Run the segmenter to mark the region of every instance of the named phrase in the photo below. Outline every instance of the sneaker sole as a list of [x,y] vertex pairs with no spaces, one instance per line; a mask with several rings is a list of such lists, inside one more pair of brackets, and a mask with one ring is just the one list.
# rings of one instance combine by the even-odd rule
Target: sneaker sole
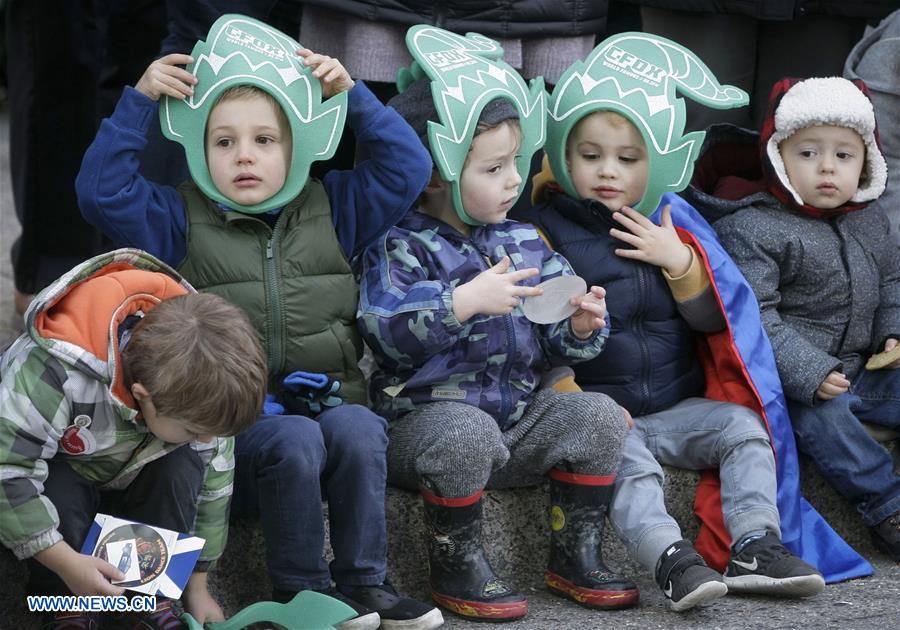
[[377,612],[372,612],[365,615],[355,617],[346,621],[339,623],[334,627],[338,630],[376,630],[381,625],[382,621]]
[[622,590],[603,590],[580,587],[552,572],[546,570],[544,578],[546,584],[551,593],[568,598],[585,607],[610,610],[628,608],[636,605],[639,599],[639,593],[638,589]]
[[445,622],[439,609],[434,608],[426,614],[414,619],[405,620],[381,619],[381,627],[385,630],[432,630],[440,626]]
[[704,582],[691,592],[686,595],[677,602],[670,600],[670,608],[674,611],[679,612],[691,609],[702,604],[707,603],[720,598],[727,594],[729,586],[722,582],[714,581]]
[[431,595],[434,601],[445,608],[463,617],[488,621],[509,621],[519,619],[525,616],[529,610],[527,601],[500,603],[486,603],[464,600],[440,594],[432,590]]
[[785,597],[805,597],[815,595],[824,589],[825,583],[821,575],[810,575],[787,578],[774,578],[758,575],[732,576],[725,576],[724,580],[730,590],[736,592],[762,594]]

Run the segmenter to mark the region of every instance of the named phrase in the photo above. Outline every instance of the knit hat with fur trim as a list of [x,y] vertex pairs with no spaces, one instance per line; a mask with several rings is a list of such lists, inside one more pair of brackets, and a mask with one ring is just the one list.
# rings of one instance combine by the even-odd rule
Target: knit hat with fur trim
[[790,195],[790,199],[780,199],[807,211],[807,206],[788,179],[779,144],[799,130],[810,126],[829,125],[845,127],[855,130],[861,137],[866,149],[866,157],[860,186],[846,206],[836,210],[844,212],[856,209],[878,198],[885,190],[887,178],[887,166],[879,145],[874,110],[865,85],[862,81],[851,81],[838,77],[800,79],[784,79],[775,84],[769,101],[769,112],[762,131],[761,148],[763,161],[777,178],[780,185]]

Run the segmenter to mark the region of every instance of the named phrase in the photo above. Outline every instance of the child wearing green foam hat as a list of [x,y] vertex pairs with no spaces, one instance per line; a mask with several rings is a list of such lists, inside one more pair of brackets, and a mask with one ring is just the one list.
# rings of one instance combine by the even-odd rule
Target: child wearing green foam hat
[[[321,413],[295,414],[264,413],[252,429],[237,437],[234,514],[259,515],[266,539],[268,567],[276,600],[287,601],[299,590],[325,591],[347,599],[361,615],[349,622],[353,628],[433,628],[443,622],[438,609],[401,596],[386,581],[385,466],[386,422],[366,407],[365,381],[357,364],[363,348],[354,324],[358,292],[349,261],[396,222],[427,183],[429,158],[410,128],[395,112],[383,106],[362,83],[353,81],[338,60],[303,48],[297,42],[263,23],[236,14],[221,16],[189,55],[169,55],[152,63],[134,89],[126,88],[113,116],[104,121],[86,156],[76,185],[83,214],[115,241],[146,249],[173,265],[200,290],[225,295],[248,313],[268,355],[269,392],[280,398],[286,376],[299,370],[325,375],[333,384],[329,407]],[[192,178],[176,190],[146,181],[137,171],[148,122],[158,110],[165,135],[184,146]],[[336,148],[346,118],[370,158],[351,171],[331,171],[320,181],[308,177],[311,162],[328,158]],[[322,500],[328,499],[333,563],[323,558],[324,532]]]
[[[739,275],[727,258],[713,265],[710,257],[721,250],[709,228],[690,218],[692,210],[673,193],[686,186],[703,133],[684,134],[684,102],[676,98],[675,89],[711,107],[734,107],[746,102],[746,95],[730,86],[721,86],[697,57],[669,40],[639,33],[627,33],[604,40],[585,61],[574,64],[563,76],[550,98],[545,169],[535,180],[535,206],[530,216],[554,246],[588,282],[604,286],[610,301],[611,328],[607,351],[600,358],[574,366],[577,382],[584,390],[605,393],[631,412],[636,425],[626,438],[609,517],[631,554],[653,574],[673,611],[687,610],[725,595],[729,589],[786,596],[811,596],[825,587],[822,575],[783,546],[776,495],[776,469],[768,427],[758,412],[758,382],[746,383],[747,375],[728,324],[756,304],[735,302],[735,316],[719,304],[730,304],[707,266],[735,271],[721,282],[739,285]],[[705,523],[715,533],[717,544],[730,544],[731,564],[743,567],[739,576],[724,576],[707,564],[665,508],[662,464],[696,470],[719,469],[721,503]],[[722,369],[704,369],[697,343],[709,344],[709,363]],[[760,355],[766,346],[757,321],[753,352]]]
[[607,339],[603,288],[585,286],[576,278],[574,291],[560,298],[567,311],[551,321],[532,321],[521,304],[542,294],[541,281],[573,280],[569,264],[546,246],[533,226],[506,218],[519,193],[532,156],[544,140],[544,93],[541,79],[529,85],[502,58],[502,48],[494,41],[472,32],[464,36],[422,24],[408,30],[406,42],[417,62],[400,73],[400,94],[389,102],[408,121],[431,152],[436,169],[415,208],[363,254],[359,325],[379,364],[371,383],[375,408],[389,418],[388,478],[391,483],[420,491],[425,509],[431,598],[447,609],[474,620],[513,620],[527,615],[528,603],[522,593],[495,573],[486,556],[482,534],[484,488],[536,485],[550,478],[550,552],[545,579],[551,591],[586,606],[601,609],[626,608],[638,602],[637,586],[606,568],[602,555],[602,532],[629,415],[605,395],[540,387],[550,362],[565,365],[597,356]]

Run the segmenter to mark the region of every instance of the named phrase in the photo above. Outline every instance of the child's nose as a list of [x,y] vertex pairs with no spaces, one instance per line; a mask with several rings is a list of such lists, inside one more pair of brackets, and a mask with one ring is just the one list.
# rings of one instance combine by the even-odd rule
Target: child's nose
[[517,189],[523,180],[517,169],[513,168],[507,183],[507,188],[515,188]]
[[241,143],[237,154],[239,163],[252,163],[255,158],[252,148],[252,144],[248,143]]
[[615,160],[609,159],[600,160],[598,171],[601,177],[605,177],[610,178],[617,176],[617,169],[615,168],[616,164]]

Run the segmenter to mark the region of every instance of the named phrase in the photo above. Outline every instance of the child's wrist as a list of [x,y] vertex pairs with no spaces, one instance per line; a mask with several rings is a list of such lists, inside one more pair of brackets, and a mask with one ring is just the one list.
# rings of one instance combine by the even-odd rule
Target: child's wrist
[[687,245],[683,244],[679,251],[678,260],[673,261],[671,265],[666,265],[664,268],[667,274],[673,279],[677,279],[683,277],[690,270],[693,260],[693,250]]
[[459,322],[463,323],[472,317],[474,314],[468,306],[467,291],[465,290],[466,284],[457,286],[451,293],[452,305],[452,310],[454,315]]

